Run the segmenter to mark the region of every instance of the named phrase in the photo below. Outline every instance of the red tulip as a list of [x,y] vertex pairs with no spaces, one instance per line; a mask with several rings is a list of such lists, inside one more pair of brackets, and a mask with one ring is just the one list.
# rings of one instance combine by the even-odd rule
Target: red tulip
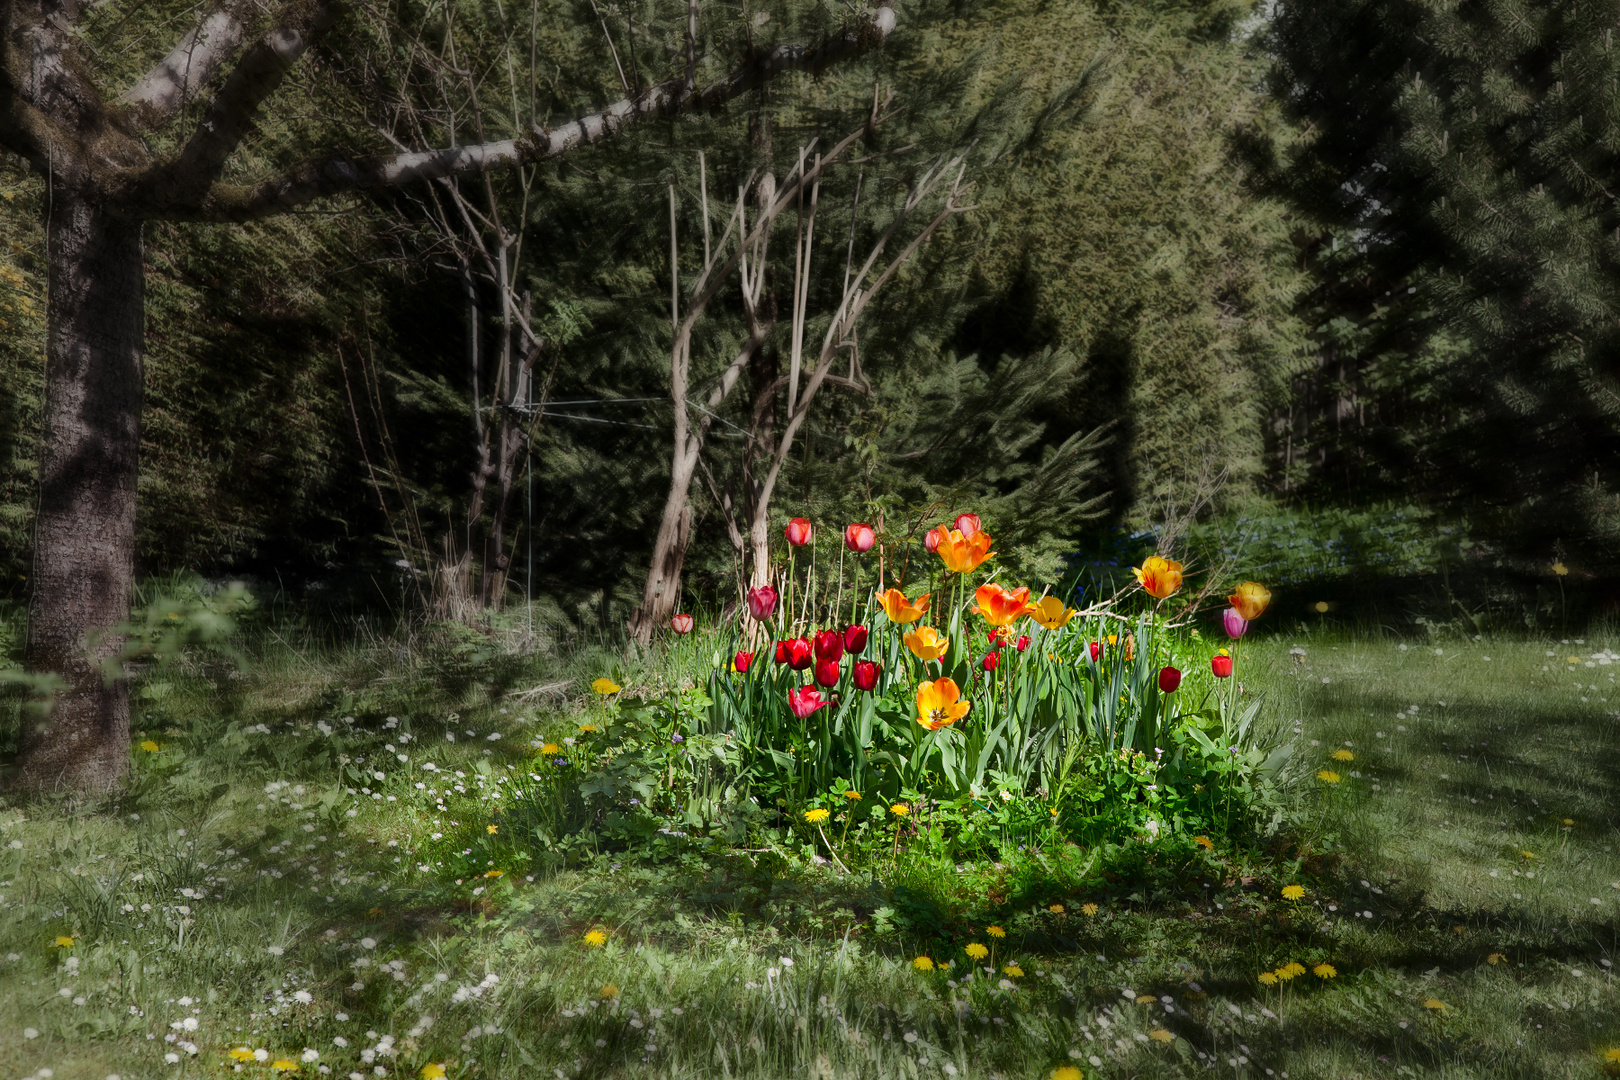
[[800,719],[806,719],[817,710],[830,704],[816,687],[807,685],[797,690],[789,691],[788,696],[790,708],[795,716]]
[[1211,666],[1213,675],[1218,678],[1226,678],[1231,676],[1233,671],[1233,659],[1230,655],[1218,654],[1212,657]]
[[675,632],[683,635],[691,632],[693,628],[694,622],[693,617],[689,614],[682,613],[674,616],[671,620],[671,625]]
[[1025,651],[1030,643],[1030,639],[1028,635],[1021,635],[1016,643],[1016,649],[1020,652]]
[[981,523],[977,514],[965,513],[958,516],[955,521],[955,529],[960,531],[964,540],[971,540],[981,529]]
[[790,521],[785,531],[786,537],[790,544],[796,547],[809,543],[812,537],[813,527],[807,519],[801,518],[795,518]]
[[801,637],[777,641],[775,656],[777,663],[789,666],[791,670],[803,670],[811,664],[811,646],[807,639]]
[[844,536],[846,546],[855,553],[865,553],[873,547],[875,542],[875,532],[869,524],[863,523],[856,523],[847,525]]
[[936,553],[940,544],[949,538],[949,529],[943,526],[939,526],[929,530],[925,535],[924,540],[926,550],[931,554]]
[[1179,669],[1171,666],[1164,666],[1158,674],[1158,686],[1161,692],[1168,694],[1177,690],[1181,682],[1182,674]]
[[845,651],[851,654],[858,654],[863,651],[869,641],[869,630],[863,625],[853,624],[848,626],[844,632],[843,641]]
[[778,602],[778,593],[772,586],[766,585],[748,590],[747,598],[750,615],[757,621],[762,621],[769,617],[775,612]]
[[983,670],[987,672],[993,672],[999,664],[1001,652],[992,650],[985,655],[982,662]]
[[852,682],[857,689],[868,692],[874,690],[880,669],[877,663],[867,660],[854,662],[852,669]]
[[840,677],[840,662],[836,659],[824,659],[816,662],[814,669],[814,676],[816,683],[829,688],[836,686]]
[[734,657],[734,666],[736,671],[742,674],[746,674],[752,662],[753,653],[745,651],[737,651]]
[[830,660],[835,662],[841,659],[843,654],[843,636],[835,630],[816,631],[814,638],[814,647],[816,658],[822,661]]
[[1096,641],[1092,641],[1089,646],[1091,659],[1095,662],[1100,660],[1102,653],[1102,646],[1100,642]]

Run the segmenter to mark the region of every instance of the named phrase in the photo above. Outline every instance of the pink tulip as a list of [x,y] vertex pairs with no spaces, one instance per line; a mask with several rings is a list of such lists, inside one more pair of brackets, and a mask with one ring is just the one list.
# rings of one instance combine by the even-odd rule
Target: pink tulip
[[925,535],[924,541],[926,550],[931,554],[936,553],[940,544],[949,538],[949,530],[942,525],[929,530]]
[[778,593],[772,586],[766,585],[750,589],[747,594],[747,598],[750,615],[757,621],[762,621],[770,617],[775,612],[778,602]]
[[846,527],[845,534],[845,542],[850,551],[857,553],[865,553],[873,547],[875,542],[875,532],[870,525],[863,523],[854,523]]
[[1238,612],[1235,608],[1228,608],[1222,614],[1223,627],[1228,637],[1235,640],[1242,637],[1246,631],[1248,623]]
[[689,633],[693,630],[694,622],[693,618],[690,614],[682,613],[674,616],[671,620],[671,625],[676,633],[684,635]]
[[813,532],[812,524],[806,518],[794,518],[789,523],[785,531],[788,542],[795,547],[804,545],[810,542]]
[[795,716],[800,719],[806,719],[816,711],[830,703],[815,686],[808,685],[789,692],[788,697],[790,708]]
[[957,517],[954,524],[957,531],[961,532],[963,540],[971,540],[982,528],[980,520],[976,514],[964,513]]

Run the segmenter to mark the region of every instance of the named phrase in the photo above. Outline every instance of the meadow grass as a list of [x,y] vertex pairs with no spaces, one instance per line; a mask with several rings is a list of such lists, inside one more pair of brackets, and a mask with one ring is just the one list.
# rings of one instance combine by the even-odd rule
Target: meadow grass
[[[571,734],[595,707],[584,688],[601,673],[635,688],[678,683],[703,671],[715,644],[694,635],[665,656],[630,659],[601,648],[564,661],[511,657],[475,636],[329,646],[288,633],[262,639],[246,669],[203,662],[149,675],[140,693],[136,774],[126,793],[105,804],[18,802],[0,808],[0,1080],[277,1075],[321,1076],[580,1077],[1047,1077],[1064,1065],[1090,1076],[1596,1077],[1620,1038],[1614,965],[1620,945],[1618,658],[1600,640],[1408,642],[1323,634],[1246,642],[1239,675],[1297,751],[1291,816],[1270,846],[1166,863],[1144,849],[1141,872],[1099,877],[1089,851],[1053,840],[989,863],[959,863],[918,849],[845,875],[801,849],[690,844],[657,861],[583,844],[537,855],[522,842],[513,812],[535,743]],[[1266,986],[1257,976],[1292,962],[1306,973]]]

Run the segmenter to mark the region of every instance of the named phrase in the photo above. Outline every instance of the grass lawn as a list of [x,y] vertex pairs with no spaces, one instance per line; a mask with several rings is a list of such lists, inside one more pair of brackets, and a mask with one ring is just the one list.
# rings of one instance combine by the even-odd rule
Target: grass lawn
[[[1058,841],[1031,845],[995,864],[953,864],[908,851],[846,874],[801,848],[740,848],[688,839],[660,862],[616,852],[528,862],[510,808],[536,744],[572,732],[604,655],[524,668],[506,696],[492,695],[459,669],[485,659],[396,648],[276,645],[242,672],[202,665],[150,680],[141,694],[136,780],[116,804],[0,806],[0,1078],[138,1079],[242,1074],[355,1077],[1048,1077],[1068,1065],[1088,1076],[1597,1077],[1620,1040],[1620,697],[1608,641],[1451,641],[1438,646],[1304,635],[1247,643],[1241,674],[1305,766],[1289,794],[1294,813],[1270,848],[1146,864],[1143,874],[1099,878],[1089,852]],[[656,681],[661,670],[619,668],[622,681]],[[1293,963],[1304,973],[1266,985],[1258,977]]]

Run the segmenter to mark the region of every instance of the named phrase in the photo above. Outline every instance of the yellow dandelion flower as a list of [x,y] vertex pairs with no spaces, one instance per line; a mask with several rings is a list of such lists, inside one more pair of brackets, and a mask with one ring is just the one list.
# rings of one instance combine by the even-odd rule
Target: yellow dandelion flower
[[1334,760],[1340,762],[1350,762],[1354,760],[1354,754],[1350,751],[1346,749],[1335,749],[1330,756]]
[[1259,974],[1258,979],[1262,984],[1267,986],[1274,985],[1279,981],[1277,975],[1271,971],[1267,971]]
[[1294,961],[1284,966],[1279,973],[1286,971],[1290,978],[1302,975],[1306,973],[1306,969],[1300,962]]
[[239,1062],[245,1062],[253,1060],[254,1056],[253,1049],[246,1047],[238,1047],[229,1051],[229,1057]]
[[1162,1028],[1157,1028],[1148,1033],[1150,1038],[1162,1043],[1168,1044],[1174,1041],[1175,1036],[1167,1030]]
[[1079,1068],[1071,1065],[1064,1065],[1053,1068],[1049,1080],[1083,1080],[1083,1074]]
[[1048,911],[1054,914],[1061,915],[1065,913],[1065,907],[1060,903],[1054,903],[1048,906]]
[[71,948],[74,944],[74,938],[70,936],[57,936],[55,939],[55,945],[60,948]]
[[1198,846],[1210,851],[1214,851],[1214,846],[1209,837],[1202,835],[1193,837],[1193,842]]
[[1439,1012],[1445,1010],[1450,1007],[1442,1001],[1436,998],[1429,998],[1424,1003],[1424,1008]]
[[1332,770],[1324,769],[1318,771],[1316,775],[1321,782],[1328,784],[1336,784],[1340,782],[1341,778],[1340,774]]
[[160,750],[159,744],[152,740],[144,740],[139,745],[141,750],[150,753],[154,753]]
[[552,756],[560,754],[563,751],[560,745],[554,742],[547,742],[539,749],[542,756]]
[[991,925],[986,928],[986,933],[993,938],[1001,939],[1006,937],[1006,932],[1000,925]]
[[589,931],[584,935],[583,941],[586,946],[592,948],[598,948],[604,946],[607,940],[607,934],[601,929],[597,928]]
[[1099,909],[1097,904],[1089,902],[1081,906],[1081,912],[1088,917],[1094,916],[1098,913]]
[[925,955],[919,955],[911,962],[914,969],[921,972],[926,972],[934,970],[935,966],[931,958]]
[[1012,978],[1020,978],[1024,976],[1024,971],[1015,963],[1004,966],[1003,970],[1006,975]]
[[497,834],[499,830],[499,825],[491,824],[486,827],[486,832],[492,835]]
[[1277,979],[1284,982],[1290,981],[1296,976],[1292,969],[1292,964],[1275,969],[1274,974]]
[[277,1059],[271,1063],[270,1067],[273,1071],[292,1072],[300,1071],[297,1063],[290,1059]]
[[890,806],[890,812],[897,816],[907,816],[910,812],[910,808],[907,804],[901,803],[896,803]]
[[611,1000],[617,998],[620,992],[618,987],[614,984],[605,984],[600,991],[600,997],[605,1000]]
[[858,791],[852,790],[848,790],[843,793],[845,798],[852,801],[860,801],[863,797]]
[[804,813],[805,820],[812,824],[817,824],[827,819],[830,815],[830,811],[824,808],[814,808]]
[[1552,564],[1551,568],[1555,575],[1562,576],[1567,576],[1569,572],[1567,565],[1559,561]]
[[439,1063],[430,1063],[421,1069],[419,1075],[422,1080],[442,1080],[446,1077],[447,1073],[444,1065]]
[[1494,966],[1503,963],[1506,959],[1504,955],[1500,953],[1490,953],[1486,959],[1488,963]]
[[578,726],[578,730],[582,733],[595,733],[599,731],[599,728],[593,724],[583,724]]
[[965,946],[964,950],[969,957],[975,960],[983,959],[988,956],[989,951],[987,947],[981,943],[973,942]]
[[1338,971],[1332,965],[1324,962],[1319,964],[1312,968],[1312,973],[1322,979],[1330,979],[1336,977]]
[[1620,1065],[1620,1048],[1611,1048],[1605,1052],[1604,1057],[1605,1062],[1612,1065]]
[[602,677],[593,681],[591,685],[592,690],[600,695],[607,696],[620,692],[622,688],[610,678]]
[[1301,899],[1306,895],[1306,891],[1303,886],[1296,884],[1291,884],[1283,887],[1281,891],[1282,898],[1289,900],[1297,900]]
[[1570,818],[1566,818],[1562,820],[1565,827],[1572,827],[1574,824],[1574,820]]
[[1522,850],[1518,853],[1523,859],[1528,860],[1534,859],[1535,855],[1529,851]]
[[504,871],[499,869],[491,869],[484,874],[485,878],[498,878],[504,876]]

